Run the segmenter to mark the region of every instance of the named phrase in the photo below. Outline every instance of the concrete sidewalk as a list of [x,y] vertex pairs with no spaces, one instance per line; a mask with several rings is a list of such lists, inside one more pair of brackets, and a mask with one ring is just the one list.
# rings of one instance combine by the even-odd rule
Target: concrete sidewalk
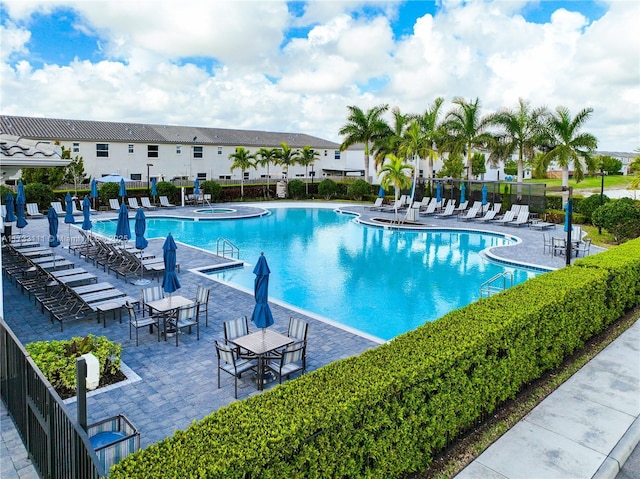
[[568,479],[587,478],[602,479],[615,477],[640,440],[640,321],[637,322],[543,401],[522,420],[507,432],[458,475],[457,479]]

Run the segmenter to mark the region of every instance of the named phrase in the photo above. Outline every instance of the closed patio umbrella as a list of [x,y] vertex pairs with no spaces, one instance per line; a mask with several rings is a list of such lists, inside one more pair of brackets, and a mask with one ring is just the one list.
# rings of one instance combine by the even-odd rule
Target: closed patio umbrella
[[157,195],[157,182],[156,177],[153,177],[151,180],[151,193],[154,198],[154,202]]
[[385,197],[385,191],[384,187],[380,186],[379,191],[378,197],[383,198]]
[[437,183],[436,190],[436,199],[437,203],[441,203],[442,201],[442,191],[441,184],[439,183]]
[[59,219],[57,214],[54,208],[50,208],[47,215],[48,220],[49,224],[49,247],[53,248],[61,244],[57,236],[59,224]]
[[128,210],[125,204],[122,203],[119,210],[115,234],[116,238],[124,242],[125,242],[131,238],[131,234],[128,215]]
[[119,196],[121,197],[122,201],[123,204],[124,202],[124,197],[126,197],[127,196],[126,187],[124,179],[121,179],[120,181],[120,185]]
[[[135,218],[134,227],[136,237],[135,244],[136,248],[142,251],[148,246],[148,242],[145,237],[146,225],[146,218],[144,212],[142,208],[138,208]],[[151,280],[143,278],[144,272],[144,265],[141,268],[142,271],[140,279],[133,282],[133,284],[139,285],[143,285],[148,284]]]
[[82,230],[88,231],[92,229],[92,223],[90,217],[91,204],[88,196],[85,196],[82,203],[83,217]]
[[97,183],[95,179],[95,178],[91,180],[90,198],[93,199],[93,208],[95,211],[96,207],[96,198],[98,198],[99,194],[98,195]]
[[263,252],[261,254],[258,261],[252,272],[256,275],[254,287],[255,304],[252,316],[252,321],[260,328],[264,329],[272,325],[274,321],[268,302],[268,286],[270,270]]
[[162,285],[164,291],[170,295],[181,287],[181,285],[179,281],[175,270],[177,261],[176,254],[177,246],[170,232],[163,245],[163,255],[165,271]]
[[10,192],[6,195],[5,199],[6,215],[4,219],[5,222],[4,227],[4,234],[8,241],[10,241],[12,233],[12,227],[11,223],[17,220],[15,213],[15,207],[14,198],[13,194]]
[[16,227],[21,229],[28,225],[28,223],[25,218],[25,211],[26,197],[23,184],[21,179],[18,184],[16,200]]
[[64,223],[68,224],[68,234],[69,248],[71,241],[71,224],[74,224],[75,222],[73,215],[73,205],[72,203],[73,199],[68,191],[65,197],[65,214]]
[[482,186],[481,195],[481,202],[484,207],[487,203],[487,198],[488,190],[486,184]]
[[460,192],[460,204],[461,204],[465,203],[466,197],[466,186],[463,182],[461,185]]

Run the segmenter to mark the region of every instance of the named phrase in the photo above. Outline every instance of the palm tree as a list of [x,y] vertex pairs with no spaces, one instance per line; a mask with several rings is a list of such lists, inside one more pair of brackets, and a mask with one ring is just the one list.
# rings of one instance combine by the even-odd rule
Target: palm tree
[[517,168],[517,180],[520,184],[524,179],[524,159],[533,160],[534,150],[541,144],[544,121],[548,115],[548,110],[544,107],[532,109],[529,102],[519,97],[517,109],[504,109],[491,116],[492,122],[502,127],[504,131],[497,136],[496,146],[491,154],[498,159],[503,160],[509,159],[514,153],[518,153]]
[[583,169],[591,153],[597,146],[597,138],[590,133],[580,132],[581,128],[589,118],[594,109],[585,107],[573,119],[568,108],[559,105],[554,113],[549,116],[546,125],[546,133],[552,148],[545,155],[545,161],[553,161],[562,168],[562,187],[568,187],[569,171],[569,164],[573,162],[574,176],[577,182],[582,181],[584,174]]
[[411,193],[411,199],[413,200],[415,193],[415,189],[419,167],[418,163],[420,159],[426,157],[428,154],[429,142],[426,136],[424,135],[419,123],[417,120],[413,120],[406,131],[399,146],[400,153],[403,158],[410,158],[415,165],[413,173],[413,185]]
[[236,169],[240,169],[242,173],[241,178],[241,197],[244,198],[244,174],[246,170],[254,166],[251,160],[252,160],[256,157],[243,147],[236,147],[235,153],[229,154],[229,159],[234,161],[233,162],[230,168],[232,171]]
[[414,170],[413,166],[405,162],[405,159],[392,154],[389,154],[386,161],[382,166],[379,175],[383,188],[387,189],[394,186],[395,194],[395,218],[397,222],[398,216],[397,207],[400,191],[402,188],[407,188],[411,185],[413,170]]
[[400,155],[399,148],[406,130],[409,120],[409,116],[401,113],[398,107],[392,108],[393,125],[388,128],[386,133],[377,137],[374,142],[371,152],[374,157],[374,167],[377,172],[384,163],[388,154]]
[[415,118],[419,121],[421,130],[426,142],[425,150],[426,155],[422,157],[428,159],[426,175],[428,179],[433,176],[433,170],[434,162],[438,156],[438,145],[442,140],[443,134],[439,118],[440,109],[444,101],[443,97],[437,97],[430,107],[420,116]]
[[[305,178],[309,177],[308,176],[308,167],[314,163],[317,159],[320,154],[316,151],[312,150],[310,145],[305,145],[301,151],[298,160],[297,159],[298,164],[305,167]],[[306,194],[307,195],[309,194],[308,189],[308,182],[305,182]]]
[[288,177],[288,169],[296,164],[299,158],[299,151],[293,151],[285,142],[281,142],[281,149],[276,150],[277,156],[277,163],[283,166],[283,171],[287,171],[287,179]]
[[370,109],[365,113],[356,106],[348,106],[349,114],[347,118],[347,123],[340,128],[339,135],[346,137],[340,147],[340,151],[344,151],[349,147],[360,142],[364,144],[364,160],[365,178],[370,184],[371,178],[369,171],[370,145],[378,139],[387,135],[389,128],[387,124],[381,117],[388,109],[388,105],[384,104]]
[[446,142],[446,148],[455,153],[466,153],[466,161],[467,179],[470,180],[472,175],[471,161],[473,148],[484,148],[494,143],[494,137],[486,130],[492,123],[491,117],[485,116],[480,118],[480,102],[477,97],[473,102],[467,102],[462,97],[457,97],[452,101],[457,107],[449,112],[446,116],[443,128],[446,132],[447,137]]
[[277,162],[278,150],[274,148],[268,149],[263,147],[259,149],[257,153],[255,162],[256,166],[265,167],[266,165],[267,171],[267,185],[265,198],[269,198],[269,165],[273,163],[274,164]]

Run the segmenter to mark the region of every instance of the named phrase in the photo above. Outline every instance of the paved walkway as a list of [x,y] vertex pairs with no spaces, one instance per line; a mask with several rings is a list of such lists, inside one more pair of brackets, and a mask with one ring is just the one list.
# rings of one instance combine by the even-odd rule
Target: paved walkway
[[[253,295],[229,287],[197,273],[194,269],[216,263],[220,259],[206,251],[179,245],[180,280],[183,285],[178,294],[194,298],[197,285],[204,284],[211,288],[209,328],[202,327],[200,341],[196,341],[195,335],[181,337],[179,348],[172,342],[157,343],[155,337],[142,334],[139,348],[129,339],[128,326],[109,319],[106,329],[92,321],[67,322],[62,333],[58,323],[53,324],[32,305],[11,283],[3,284],[4,319],[23,343],[45,339],[62,339],[89,334],[103,335],[123,345],[122,361],[127,367],[128,381],[91,393],[88,399],[88,418],[90,422],[121,413],[126,414],[142,433],[142,448],[155,443],[233,401],[233,383],[231,378],[222,376],[222,389],[217,388],[216,361],[214,340],[222,338],[222,321],[241,315],[250,315],[254,304]],[[289,315],[303,316],[309,323],[308,370],[313,370],[338,359],[358,354],[377,345],[376,341],[292,310],[281,304],[272,303],[276,330],[285,330]],[[420,218],[432,227],[465,228],[500,232],[520,238],[513,246],[494,248],[489,253],[507,262],[519,262],[551,268],[561,268],[565,259],[543,253],[542,233],[525,227],[513,228],[462,222],[451,219]],[[11,432],[12,421],[2,412],[2,477],[31,477],[28,461],[16,433]],[[128,284],[73,256],[68,250],[58,248],[57,252],[98,275],[100,281],[109,281],[132,296],[140,297],[140,287]],[[43,243],[48,236],[47,219],[31,220],[24,232]],[[355,205],[342,205],[343,211],[362,214],[362,221],[375,221],[376,217],[392,218],[393,214],[371,212]],[[234,215],[259,214],[262,205],[233,205]],[[249,380],[239,380],[239,399],[258,393]],[[192,207],[167,211],[149,212],[148,216],[159,214],[194,215]],[[151,240],[147,251],[161,255],[162,240]],[[640,371],[627,373],[635,376],[635,391],[630,378],[628,393],[637,396]],[[67,400],[70,416],[76,416],[75,401]],[[638,349],[638,333],[629,343],[635,344],[636,360]],[[97,218],[115,217],[115,213],[100,213]],[[213,215],[196,213],[203,218]],[[612,355],[616,357],[618,350],[614,349]],[[599,452],[605,459],[608,453]],[[66,228],[61,228],[60,233],[66,233]],[[617,370],[611,365],[608,370]]]

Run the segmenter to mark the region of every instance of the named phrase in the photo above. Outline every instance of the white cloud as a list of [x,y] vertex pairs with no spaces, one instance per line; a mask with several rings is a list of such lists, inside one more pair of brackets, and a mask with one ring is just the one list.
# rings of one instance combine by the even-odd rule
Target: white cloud
[[[337,130],[345,121],[347,104],[367,108],[384,102],[405,112],[423,112],[437,96],[479,98],[486,112],[515,104],[519,96],[529,99],[533,105],[568,106],[574,113],[587,106],[596,109],[586,128],[600,138],[600,148],[632,150],[640,146],[640,64],[638,55],[640,8],[636,2],[610,2],[607,14],[593,23],[579,13],[558,9],[547,24],[527,23],[517,11],[528,2],[442,0],[443,11],[417,19],[411,34],[394,39],[390,18],[395,18],[398,1],[374,2],[376,9],[387,15],[349,14],[370,2],[312,1],[301,18],[291,18],[284,1],[235,1],[47,2],[9,1],[6,10],[15,23],[5,22],[2,28],[2,113],[7,114],[297,131],[339,141]],[[35,67],[36,61],[11,62],[12,55],[39,55],[28,51],[30,12],[46,12],[60,4],[77,9],[81,14],[75,29],[95,34],[105,56],[100,62],[81,58],[68,64]],[[217,59],[212,72],[190,64],[178,65],[176,59],[201,57]],[[308,36],[289,40],[281,49],[289,26],[310,26]],[[381,90],[361,88],[373,78],[389,80]]]

